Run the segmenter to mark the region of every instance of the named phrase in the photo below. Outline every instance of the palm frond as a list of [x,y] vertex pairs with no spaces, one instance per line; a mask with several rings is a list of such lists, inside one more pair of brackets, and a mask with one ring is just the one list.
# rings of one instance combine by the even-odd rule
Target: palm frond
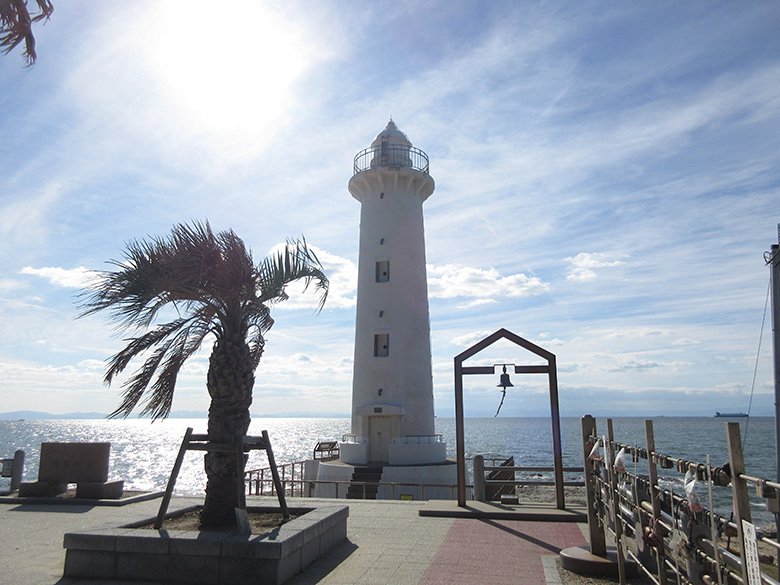
[[288,298],[284,288],[293,281],[302,280],[306,291],[313,284],[319,294],[318,311],[323,308],[327,298],[329,282],[314,251],[306,245],[305,238],[298,240],[288,240],[285,246],[263,260],[257,269],[258,291],[258,298],[263,302],[279,302]]
[[180,319],[175,321],[162,325],[152,331],[148,332],[140,337],[129,340],[128,345],[122,350],[110,358],[104,379],[105,384],[110,385],[114,377],[122,372],[127,366],[133,358],[141,354],[150,348],[159,343],[188,322],[186,319]]
[[[210,328],[200,320],[183,320],[190,324],[178,332],[176,336],[165,340],[123,386],[123,403],[109,416],[115,418],[120,416],[126,417],[134,410],[144,396],[146,396],[146,404],[141,414],[151,414],[153,419],[167,416],[171,408],[177,375],[183,363],[199,349],[205,336],[210,332]],[[156,374],[158,378],[152,383]],[[162,364],[162,370],[158,372]]]
[[109,418],[127,417],[141,400],[158,367],[174,343],[174,339],[169,339],[158,348],[154,352],[144,363],[141,368],[123,384],[122,402],[118,408],[109,415]]
[[41,20],[47,20],[53,12],[53,6],[50,0],[36,0],[40,12],[36,14],[30,14],[25,0],[0,0],[0,46],[5,54],[9,53],[21,43],[25,44],[24,56],[28,66],[33,64],[37,58],[35,47],[35,40],[32,30],[32,24]]

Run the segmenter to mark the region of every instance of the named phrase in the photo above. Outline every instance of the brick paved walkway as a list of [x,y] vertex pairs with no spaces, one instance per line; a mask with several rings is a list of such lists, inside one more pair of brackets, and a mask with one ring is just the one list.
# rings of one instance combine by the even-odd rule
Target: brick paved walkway
[[487,582],[493,585],[537,585],[546,583],[543,556],[555,557],[562,548],[587,544],[578,524],[503,520],[456,519],[445,536],[421,581],[420,585],[473,585]]

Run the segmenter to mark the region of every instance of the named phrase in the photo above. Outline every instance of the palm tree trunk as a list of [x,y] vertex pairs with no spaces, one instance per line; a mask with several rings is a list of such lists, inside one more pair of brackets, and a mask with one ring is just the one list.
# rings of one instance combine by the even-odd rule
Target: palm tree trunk
[[[241,335],[230,338],[222,337],[215,344],[210,357],[207,385],[211,400],[208,418],[208,435],[210,443],[221,443],[233,446],[246,435],[250,422],[249,408],[252,402],[252,390],[254,383],[254,375],[248,346]],[[238,495],[239,485],[243,491],[243,461],[239,471],[235,449],[231,452],[210,452],[205,455],[205,469],[207,477],[206,496],[200,520],[201,528],[236,525],[235,508],[241,505]]]

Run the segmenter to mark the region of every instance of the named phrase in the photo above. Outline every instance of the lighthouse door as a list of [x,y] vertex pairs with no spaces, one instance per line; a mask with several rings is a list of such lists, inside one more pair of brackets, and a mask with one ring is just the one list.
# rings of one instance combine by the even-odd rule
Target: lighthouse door
[[391,439],[392,427],[392,417],[388,416],[369,416],[369,459],[373,462],[387,462],[389,459],[389,444]]

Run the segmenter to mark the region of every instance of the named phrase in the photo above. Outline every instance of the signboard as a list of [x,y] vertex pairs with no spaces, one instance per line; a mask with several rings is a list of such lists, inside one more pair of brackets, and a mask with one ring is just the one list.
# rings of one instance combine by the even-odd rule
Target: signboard
[[761,585],[761,574],[757,543],[756,532],[755,525],[742,519],[743,545],[743,559],[746,564],[748,580],[748,585]]

